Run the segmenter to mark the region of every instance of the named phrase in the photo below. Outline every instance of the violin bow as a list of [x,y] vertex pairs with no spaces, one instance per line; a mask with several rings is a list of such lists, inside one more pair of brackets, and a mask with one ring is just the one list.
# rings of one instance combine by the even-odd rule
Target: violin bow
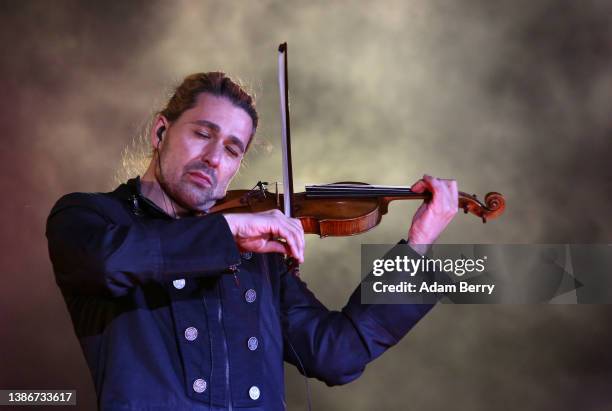
[[[293,205],[292,201],[294,195],[292,165],[290,135],[289,97],[288,80],[287,49],[287,43],[285,42],[279,45],[278,52],[278,73],[281,120],[282,154],[283,188],[284,215],[288,217],[293,217]],[[290,259],[290,265],[295,275],[299,275],[299,263],[294,259]]]
[[292,217],[293,212],[292,201],[294,193],[293,184],[290,134],[289,98],[288,83],[287,52],[287,42],[280,44],[278,51],[278,75],[280,100],[281,122],[282,152],[283,187],[284,209],[284,214],[288,217]]
[[[292,201],[294,197],[290,134],[288,75],[287,52],[287,43],[283,42],[278,49],[278,74],[281,117],[283,182],[284,214],[288,217],[293,217],[294,210]],[[428,193],[413,193],[408,186],[376,186],[359,183],[335,183],[333,184],[306,186],[307,196],[314,197],[337,196],[338,192],[342,192],[343,197],[347,195],[347,188],[356,196],[363,196],[380,195],[385,191],[387,196],[381,212],[385,215],[389,202],[396,199],[419,198],[428,199],[432,196]],[[481,218],[483,222],[501,215],[505,209],[505,200],[502,194],[495,192],[488,193],[484,199],[484,203],[479,200],[475,194],[470,194],[459,191],[458,205],[466,214],[469,212]],[[293,266],[298,267],[297,263],[293,261]],[[296,268],[296,275],[300,270]]]

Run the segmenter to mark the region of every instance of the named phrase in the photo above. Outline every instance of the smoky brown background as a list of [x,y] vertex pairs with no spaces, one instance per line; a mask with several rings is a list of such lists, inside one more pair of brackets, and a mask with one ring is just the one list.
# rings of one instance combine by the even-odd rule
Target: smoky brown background
[[[289,71],[295,184],[298,191],[305,184],[352,180],[392,185],[411,184],[425,173],[458,180],[460,189],[471,193],[502,192],[508,201],[505,215],[483,226],[475,217],[459,214],[439,241],[446,243],[608,243],[611,239],[612,170],[609,164],[612,132],[612,6],[607,1],[465,1],[297,2],[146,1],[106,2],[0,1],[0,30],[3,143],[0,147],[2,166],[2,257],[1,340],[3,349],[0,388],[77,388],[80,410],[95,407],[93,387],[48,260],[44,230],[45,217],[56,199],[70,191],[110,191],[119,176],[125,176],[124,154],[180,79],[191,72],[220,70],[244,80],[256,92],[261,119],[257,145],[231,187],[251,187],[259,180],[273,182],[281,179],[276,46],[284,40],[289,43]],[[313,409],[519,410],[611,410],[610,308],[606,306],[437,306],[400,344],[368,367],[362,378],[346,386],[331,388],[311,380]],[[360,243],[390,243],[406,236],[416,202],[394,203],[379,228],[358,237],[319,240],[309,236],[302,277],[329,308],[340,309],[359,280]],[[287,400],[289,409],[305,409],[306,399],[302,379],[293,368],[287,368]]]

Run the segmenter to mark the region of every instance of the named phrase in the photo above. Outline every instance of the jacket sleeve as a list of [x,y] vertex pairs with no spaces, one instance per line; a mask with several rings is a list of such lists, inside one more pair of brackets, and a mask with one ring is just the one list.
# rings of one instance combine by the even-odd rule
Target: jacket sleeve
[[[295,365],[301,373],[309,377],[315,377],[330,386],[348,383],[360,376],[368,363],[378,357],[389,348],[394,345],[432,308],[434,304],[361,304],[361,285],[354,291],[345,307],[340,311],[330,311],[320,302],[300,279],[292,274],[286,272],[281,275],[281,313],[283,324],[285,343],[285,360]],[[420,258],[418,254],[414,251],[414,258]]]
[[95,194],[73,193],[61,198],[53,208],[47,221],[46,232],[50,257],[56,277],[56,282],[64,291],[82,294],[115,297],[126,295],[132,287],[149,283],[165,281],[192,276],[216,275],[232,266],[240,263],[240,254],[225,219],[222,215],[187,218],[177,220],[143,219],[128,225],[117,223],[101,210]]

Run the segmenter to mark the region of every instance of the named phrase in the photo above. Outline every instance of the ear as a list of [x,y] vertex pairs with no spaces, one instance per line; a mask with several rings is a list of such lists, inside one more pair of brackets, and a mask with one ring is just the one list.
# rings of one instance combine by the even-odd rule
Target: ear
[[162,131],[164,137],[167,134],[163,131],[168,131],[169,123],[165,116],[158,114],[155,119],[153,123],[152,127],[150,131],[150,142],[154,150],[163,145],[164,139],[159,140],[158,136]]

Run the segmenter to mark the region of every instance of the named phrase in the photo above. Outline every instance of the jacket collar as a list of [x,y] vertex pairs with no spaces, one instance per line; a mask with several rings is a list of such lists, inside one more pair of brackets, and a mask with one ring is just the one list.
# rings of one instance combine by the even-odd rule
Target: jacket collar
[[120,185],[113,193],[122,200],[128,202],[131,209],[134,214],[139,216],[144,215],[151,217],[158,218],[173,219],[173,217],[171,216],[149,199],[142,194],[140,176],[130,179],[125,183]]

